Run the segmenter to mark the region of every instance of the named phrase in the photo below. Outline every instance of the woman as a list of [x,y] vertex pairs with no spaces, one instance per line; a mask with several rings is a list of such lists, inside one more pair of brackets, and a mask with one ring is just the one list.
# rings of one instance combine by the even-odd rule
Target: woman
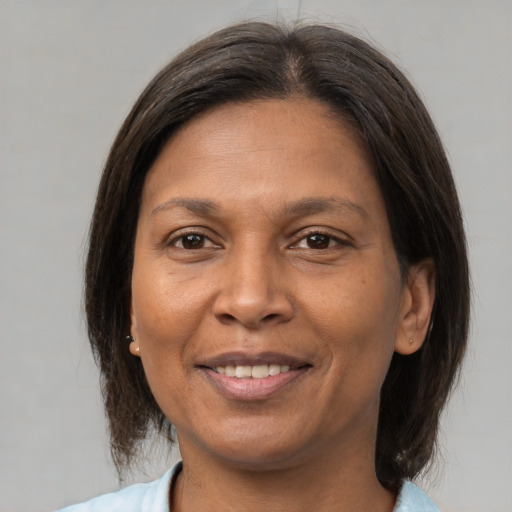
[[98,510],[207,511],[212,510],[431,511],[439,510],[411,480],[427,468],[434,451],[439,417],[458,371],[467,339],[469,296],[467,257],[459,204],[444,150],[429,116],[409,82],[391,62],[366,43],[333,27],[307,26],[290,29],[262,23],[247,23],[222,30],[187,49],[153,79],[132,109],[114,143],[102,177],[91,227],[86,276],[86,306],[90,339],[101,368],[114,462],[120,470],[134,460],[139,443],[153,427],[171,439],[171,428],[175,428],[183,461],[154,483],[137,485],[65,510],[72,512]]

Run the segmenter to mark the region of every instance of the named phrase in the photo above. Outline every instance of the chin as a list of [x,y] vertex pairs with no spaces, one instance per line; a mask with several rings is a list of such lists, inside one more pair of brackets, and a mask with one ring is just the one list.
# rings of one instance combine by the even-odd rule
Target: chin
[[237,448],[231,447],[230,452],[225,454],[223,458],[224,462],[229,465],[238,470],[256,472],[262,472],[275,471],[289,469],[295,466],[300,466],[301,462],[305,459],[305,455],[300,456],[300,451],[289,449],[285,446],[262,446],[259,442],[250,448],[249,447]]
[[287,428],[276,429],[274,425],[262,424],[258,421],[258,425],[245,425],[235,429],[225,429],[222,437],[214,440],[205,447],[213,456],[238,469],[252,471],[265,471],[289,468],[304,462],[307,457],[308,449],[312,445],[304,436],[298,436],[298,432],[304,433],[302,428],[291,429]]

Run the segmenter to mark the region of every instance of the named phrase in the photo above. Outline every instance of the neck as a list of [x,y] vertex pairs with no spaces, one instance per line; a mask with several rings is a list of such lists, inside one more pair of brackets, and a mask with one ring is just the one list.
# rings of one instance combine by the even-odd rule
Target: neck
[[318,512],[346,512],[356,510],[360,512],[392,512],[396,496],[381,486],[375,474],[373,452],[367,453],[352,449],[350,454],[332,450],[325,452],[322,457],[307,457],[303,460],[276,465],[278,469],[249,468],[215,459],[202,452],[199,457],[188,450],[183,451],[183,470],[177,480],[172,500],[172,512],[207,512],[219,510],[219,505],[226,512],[254,512],[264,510],[268,512],[302,512],[309,509]]

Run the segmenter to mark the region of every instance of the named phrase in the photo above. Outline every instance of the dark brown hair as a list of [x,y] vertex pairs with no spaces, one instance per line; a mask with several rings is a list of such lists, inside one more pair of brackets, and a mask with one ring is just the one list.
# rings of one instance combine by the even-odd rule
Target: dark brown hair
[[383,486],[396,490],[403,478],[415,478],[431,461],[436,441],[440,414],[456,377],[466,345],[469,310],[469,280],[465,240],[459,204],[447,158],[429,114],[408,80],[390,61],[366,42],[337,28],[316,25],[289,27],[253,22],[229,27],[205,38],[180,54],[150,82],[132,109],[113,144],[101,180],[91,226],[85,282],[85,301],[90,341],[101,370],[105,405],[110,425],[112,454],[118,469],[128,465],[151,427],[170,437],[172,427],[158,407],[149,388],[139,359],[130,355],[125,338],[130,331],[129,308],[133,251],[140,199],[146,173],[172,133],[199,114],[222,103],[287,97],[299,94],[325,103],[332,112],[354,125],[373,162],[374,171],[384,197],[394,244],[402,270],[425,258],[433,258],[436,270],[436,297],[429,335],[421,350],[410,356],[394,355],[381,392],[376,454],[376,472]]

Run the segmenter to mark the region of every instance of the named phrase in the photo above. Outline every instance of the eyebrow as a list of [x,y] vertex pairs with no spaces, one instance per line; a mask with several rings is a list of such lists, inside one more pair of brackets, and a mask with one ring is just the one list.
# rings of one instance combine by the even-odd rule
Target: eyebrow
[[[350,211],[364,217],[368,215],[365,209],[361,206],[345,198],[337,196],[326,197],[309,197],[303,198],[297,201],[287,203],[284,208],[284,212],[286,216],[306,216],[326,212],[333,212],[341,210]],[[198,215],[205,216],[215,213],[222,209],[211,200],[192,198],[173,198],[159,205],[152,210],[150,217],[154,217],[159,213],[176,206],[184,208]]]
[[314,214],[339,210],[348,210],[358,214],[359,215],[365,217],[368,215],[365,209],[361,206],[345,198],[337,196],[332,196],[328,198],[320,197],[309,197],[287,204],[285,209],[286,214],[293,216],[305,216]]
[[162,211],[167,210],[175,206],[179,206],[199,215],[205,216],[219,210],[219,207],[213,202],[208,200],[191,198],[174,198],[159,205],[152,210],[150,217],[153,217]]

